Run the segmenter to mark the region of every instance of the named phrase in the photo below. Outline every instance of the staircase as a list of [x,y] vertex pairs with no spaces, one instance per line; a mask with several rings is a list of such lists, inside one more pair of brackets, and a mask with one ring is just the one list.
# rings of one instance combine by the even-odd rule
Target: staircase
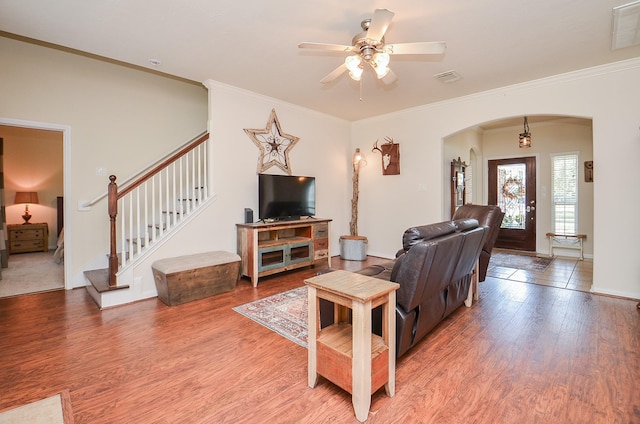
[[88,292],[101,309],[137,300],[135,292],[136,279],[133,274],[135,264],[146,258],[159,246],[168,241],[171,235],[184,225],[212,199],[212,194],[209,189],[209,158],[209,133],[204,133],[188,143],[177,151],[158,161],[118,187],[116,175],[110,175],[107,194],[103,196],[108,198],[108,212],[110,220],[110,244],[107,258],[108,268],[84,271]]

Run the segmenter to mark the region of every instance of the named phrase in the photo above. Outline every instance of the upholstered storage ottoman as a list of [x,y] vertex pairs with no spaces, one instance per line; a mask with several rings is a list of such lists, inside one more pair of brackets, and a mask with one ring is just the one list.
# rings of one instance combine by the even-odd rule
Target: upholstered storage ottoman
[[172,306],[233,290],[240,276],[240,255],[224,251],[213,251],[202,253],[164,259],[153,262],[152,268],[159,299],[168,305]]

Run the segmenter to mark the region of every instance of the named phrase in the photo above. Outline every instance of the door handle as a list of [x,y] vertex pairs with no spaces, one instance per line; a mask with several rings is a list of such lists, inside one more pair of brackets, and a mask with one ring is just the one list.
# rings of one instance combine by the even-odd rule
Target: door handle
[[535,211],[535,207],[533,206],[527,206],[526,208],[526,212],[530,212]]

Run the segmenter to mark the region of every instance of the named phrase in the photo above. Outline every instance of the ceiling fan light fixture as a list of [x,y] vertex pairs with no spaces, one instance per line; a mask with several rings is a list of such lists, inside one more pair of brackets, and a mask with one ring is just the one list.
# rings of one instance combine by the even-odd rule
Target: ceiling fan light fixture
[[361,69],[360,67],[361,63],[361,59],[359,55],[351,55],[345,58],[345,64],[348,70],[352,72],[356,71],[358,69],[362,70]]
[[378,79],[382,79],[383,78],[390,72],[390,68],[386,66],[383,67],[379,66],[374,66],[374,69],[376,73]]
[[357,68],[356,70],[350,71],[349,70],[349,75],[352,79],[356,81],[360,81],[362,76],[363,70],[362,68]]
[[362,65],[362,61],[359,55],[352,55],[345,58],[345,65],[349,71],[349,75],[352,79],[356,81],[360,81],[363,71]]
[[377,78],[380,79],[384,78],[390,71],[388,65],[390,61],[390,55],[386,52],[377,52],[373,57],[370,63],[377,75]]
[[370,66],[375,72],[378,79],[382,80],[386,84],[392,84],[397,80],[397,76],[389,67],[390,55],[442,55],[447,47],[443,41],[433,42],[420,42],[391,44],[387,45],[385,41],[385,35],[395,14],[391,10],[379,8],[375,10],[372,18],[361,21],[362,32],[354,36],[350,45],[305,42],[298,44],[298,48],[304,48],[338,52],[350,54],[340,65],[320,81],[323,84],[331,82],[347,71],[352,79],[359,81],[366,66]]
[[374,55],[373,58],[374,61],[378,67],[387,67],[390,61],[390,57],[389,53],[385,52],[379,52]]

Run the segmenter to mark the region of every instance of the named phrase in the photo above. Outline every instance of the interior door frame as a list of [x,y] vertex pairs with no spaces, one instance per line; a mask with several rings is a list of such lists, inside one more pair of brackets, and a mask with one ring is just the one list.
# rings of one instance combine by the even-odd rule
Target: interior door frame
[[64,289],[69,290],[78,287],[82,287],[80,278],[77,285],[73,283],[71,274],[73,267],[73,245],[70,241],[70,236],[72,233],[72,226],[70,216],[71,208],[69,197],[71,190],[70,166],[71,160],[71,125],[66,125],[6,118],[0,116],[0,125],[20,127],[34,129],[41,129],[62,132],[63,144],[63,194],[64,224],[65,232],[64,236],[65,256],[63,263],[64,271]]
[[495,247],[509,249],[537,252],[537,218],[536,220],[538,178],[537,167],[539,160],[538,154],[531,154],[508,157],[488,159],[486,164],[487,180],[487,196],[488,204],[497,204],[497,186],[495,191],[492,191],[492,187],[498,185],[495,176],[491,175],[490,168],[492,162],[501,162],[500,164],[512,164],[527,162],[526,197],[525,204],[530,206],[526,212],[525,219],[526,225],[525,230],[516,229],[500,228],[498,238],[495,243]]

